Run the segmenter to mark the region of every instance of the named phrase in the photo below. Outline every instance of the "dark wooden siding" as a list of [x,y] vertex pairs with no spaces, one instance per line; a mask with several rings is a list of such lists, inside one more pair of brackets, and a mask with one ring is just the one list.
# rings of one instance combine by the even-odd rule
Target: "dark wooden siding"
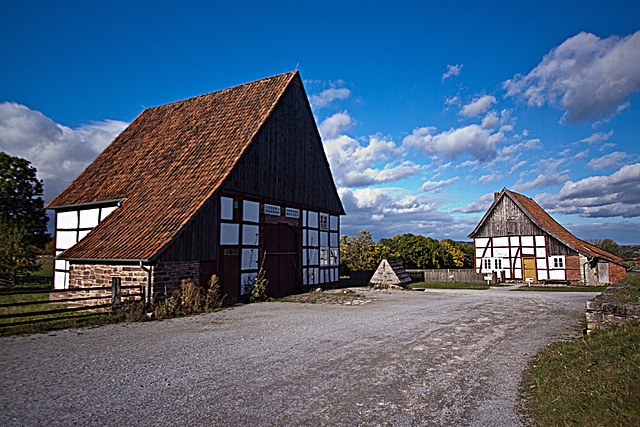
[[218,227],[219,199],[216,192],[212,197],[191,220],[184,230],[159,257],[159,262],[196,260],[205,261],[216,260],[218,243],[219,239],[218,234]]
[[223,185],[224,189],[289,203],[299,206],[311,207],[335,213],[342,213],[343,209],[337,193],[316,125],[308,105],[303,89],[292,83],[283,95],[278,104]]

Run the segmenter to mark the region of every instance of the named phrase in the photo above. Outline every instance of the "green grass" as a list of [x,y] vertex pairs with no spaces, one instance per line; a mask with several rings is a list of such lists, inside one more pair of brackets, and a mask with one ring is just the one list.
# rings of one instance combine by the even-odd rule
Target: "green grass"
[[490,288],[490,286],[482,283],[475,283],[453,282],[422,282],[418,283],[414,283],[409,286],[413,289],[463,289],[482,290],[486,290]]
[[571,342],[556,343],[544,349],[531,364],[522,387],[522,395],[529,418],[538,426],[588,425],[593,426],[625,426],[640,425],[640,324],[636,323],[631,325],[616,327],[606,331],[598,331]]
[[525,285],[513,290],[516,291],[535,291],[558,292],[601,292],[605,290],[607,286],[591,286],[587,287],[585,286],[527,286]]
[[609,295],[607,299],[617,302],[640,302],[640,273],[634,272],[627,273],[627,277],[619,282],[628,285],[628,291],[623,293],[617,293]]
[[52,256],[43,256],[39,258],[39,262],[42,264],[40,270],[32,273],[34,276],[53,277],[54,269],[54,260]]

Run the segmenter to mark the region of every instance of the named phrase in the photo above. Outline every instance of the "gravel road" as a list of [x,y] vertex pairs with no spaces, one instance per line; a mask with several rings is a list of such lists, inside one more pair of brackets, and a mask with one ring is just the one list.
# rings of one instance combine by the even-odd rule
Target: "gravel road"
[[539,349],[548,343],[578,334],[584,314],[585,303],[594,293],[513,292],[502,287],[484,291],[431,291],[421,292],[361,290],[369,303],[352,305],[272,302],[239,306],[215,313],[159,322],[122,324],[0,339],[0,425],[195,425],[333,425],[338,426],[371,425],[422,426],[427,425],[492,426],[523,425],[517,389],[527,363]]

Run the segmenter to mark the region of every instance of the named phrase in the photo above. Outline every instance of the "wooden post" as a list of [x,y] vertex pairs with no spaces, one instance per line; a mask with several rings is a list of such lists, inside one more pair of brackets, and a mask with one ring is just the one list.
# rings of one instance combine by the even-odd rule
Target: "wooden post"
[[113,277],[112,280],[112,290],[111,303],[113,308],[114,308],[120,304],[121,300],[121,278],[119,277]]

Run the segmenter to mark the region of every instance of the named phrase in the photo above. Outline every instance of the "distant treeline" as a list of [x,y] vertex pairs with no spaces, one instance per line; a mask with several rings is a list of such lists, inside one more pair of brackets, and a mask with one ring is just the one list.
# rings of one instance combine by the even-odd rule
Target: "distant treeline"
[[377,242],[373,240],[369,232],[362,230],[355,236],[342,235],[340,239],[340,266],[341,274],[345,274],[349,271],[372,270],[376,269],[382,259],[387,258],[398,258],[406,269],[469,268],[473,268],[473,244],[464,242],[457,242],[450,239],[437,240],[420,235],[409,234],[397,235],[390,238],[384,238]]

